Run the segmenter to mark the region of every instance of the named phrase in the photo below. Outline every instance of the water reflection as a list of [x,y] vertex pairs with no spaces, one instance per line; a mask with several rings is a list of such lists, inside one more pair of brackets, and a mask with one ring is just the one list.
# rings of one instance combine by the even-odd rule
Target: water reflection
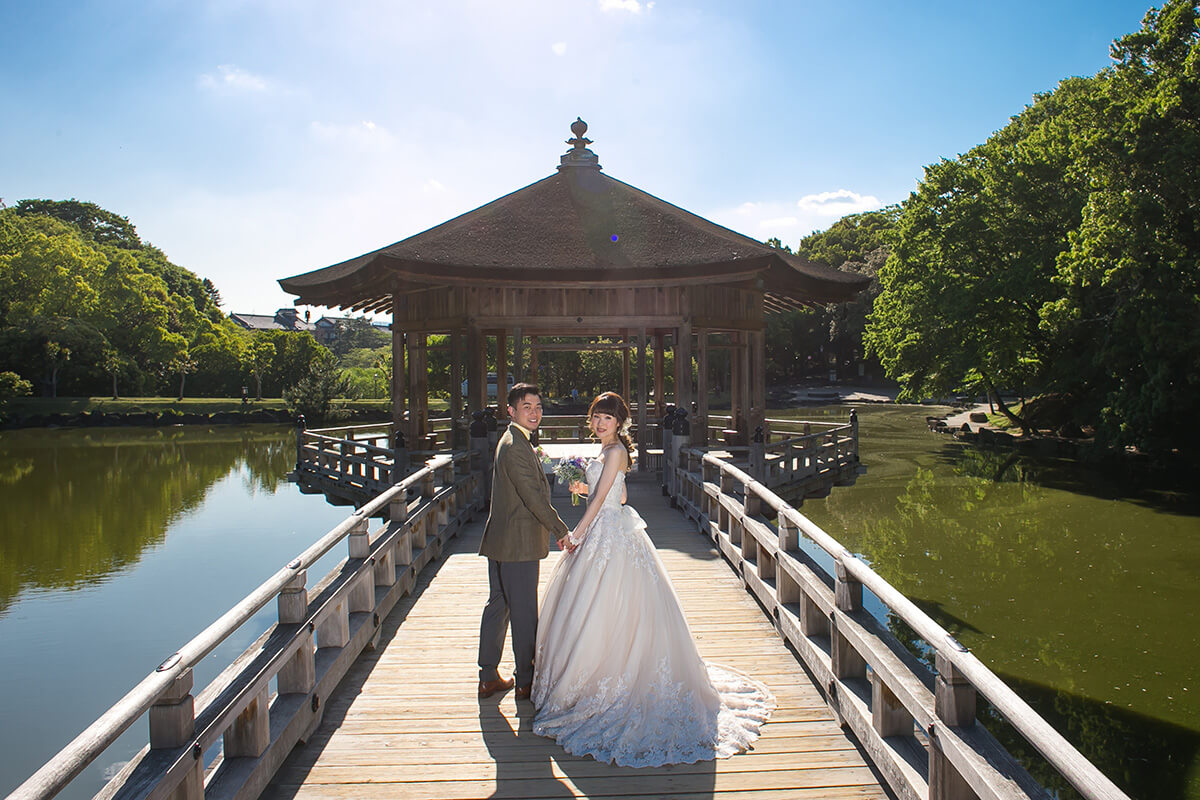
[[160,545],[170,523],[198,507],[213,484],[240,466],[249,492],[272,492],[285,477],[295,453],[281,429],[255,428],[77,431],[10,431],[0,437],[0,616],[21,592],[33,588],[75,589],[95,583],[138,562],[147,549]]
[[[1200,798],[1200,774],[1189,777],[1200,736],[1200,640],[1200,598],[1194,576],[1200,573],[1200,519],[1195,491],[1163,483],[1164,476],[1145,477],[955,443],[924,430],[925,409],[860,409],[863,457],[870,472],[853,487],[835,490],[827,499],[805,502],[803,512],[854,551],[862,553],[879,573],[963,642],[1135,798]],[[892,618],[892,628],[919,655],[925,655],[904,626]],[[1056,786],[1047,768],[1028,762],[1038,778]],[[1015,745],[1015,734],[996,724],[994,733]]]

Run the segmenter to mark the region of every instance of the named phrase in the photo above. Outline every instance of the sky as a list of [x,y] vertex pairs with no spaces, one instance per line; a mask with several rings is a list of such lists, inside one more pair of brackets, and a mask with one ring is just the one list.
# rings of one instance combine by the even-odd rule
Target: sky
[[760,241],[775,236],[790,246],[842,216],[903,201],[920,181],[925,166],[969,150],[1065,77],[1093,74],[1108,65],[1111,40],[1140,27],[1148,0],[924,0],[907,4],[893,0],[686,2],[677,0],[56,0],[0,0],[0,198],[10,206],[25,198],[84,199],[130,218],[141,235],[177,263],[216,283],[228,312],[269,313],[293,303],[275,281],[342,261],[405,238],[552,174],[576,116],[583,117],[605,173]]

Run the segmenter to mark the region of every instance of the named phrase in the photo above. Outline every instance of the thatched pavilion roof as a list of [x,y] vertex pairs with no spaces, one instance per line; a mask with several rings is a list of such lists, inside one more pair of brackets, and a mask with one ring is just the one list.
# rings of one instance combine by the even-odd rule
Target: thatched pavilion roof
[[387,311],[392,293],[446,285],[529,287],[662,286],[761,279],[771,308],[850,300],[870,282],[866,278],[802,259],[723,227],[605,174],[589,149],[576,122],[574,145],[555,174],[414,236],[332,266],[280,280],[283,290],[298,296],[295,303]]

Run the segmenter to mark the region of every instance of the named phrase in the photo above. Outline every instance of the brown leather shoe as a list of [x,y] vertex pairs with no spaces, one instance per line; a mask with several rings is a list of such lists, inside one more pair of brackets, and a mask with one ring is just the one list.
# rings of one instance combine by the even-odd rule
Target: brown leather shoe
[[499,679],[491,681],[480,681],[478,688],[478,694],[479,698],[486,698],[491,696],[497,692],[507,691],[513,688],[515,680],[511,678],[509,679]]
[[516,689],[514,696],[516,700],[526,700],[530,699],[532,687],[531,685],[521,686]]

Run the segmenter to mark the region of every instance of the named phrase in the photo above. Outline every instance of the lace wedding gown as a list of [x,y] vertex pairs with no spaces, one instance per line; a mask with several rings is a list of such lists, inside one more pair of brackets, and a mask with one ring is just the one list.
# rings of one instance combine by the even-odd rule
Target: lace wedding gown
[[[748,748],[775,707],[774,697],[764,685],[734,670],[702,661],[670,581],[637,511],[621,503],[625,477],[622,471],[575,553],[562,554],[543,599],[538,625],[532,698],[537,708],[533,731],[555,739],[569,753],[625,766],[655,766],[727,757]],[[596,458],[586,468],[589,490],[594,493],[604,463]]]

